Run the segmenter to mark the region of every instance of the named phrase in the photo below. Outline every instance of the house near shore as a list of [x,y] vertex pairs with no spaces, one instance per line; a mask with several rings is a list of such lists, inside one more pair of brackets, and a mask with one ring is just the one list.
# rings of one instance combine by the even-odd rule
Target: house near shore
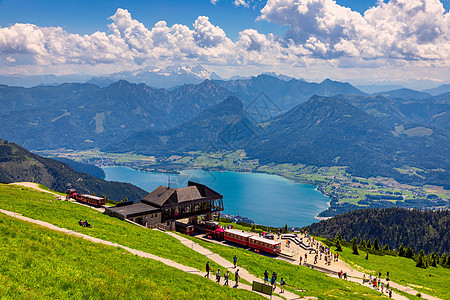
[[208,220],[213,220],[213,213],[223,211],[223,196],[205,185],[189,181],[188,186],[175,189],[161,185],[142,199],[137,203],[128,202],[119,204],[113,207],[107,207],[104,213],[110,216],[118,218],[122,220],[129,220],[147,227],[162,227],[168,230],[175,230],[175,221],[183,219],[189,219],[189,223],[196,224],[199,215],[206,215]]

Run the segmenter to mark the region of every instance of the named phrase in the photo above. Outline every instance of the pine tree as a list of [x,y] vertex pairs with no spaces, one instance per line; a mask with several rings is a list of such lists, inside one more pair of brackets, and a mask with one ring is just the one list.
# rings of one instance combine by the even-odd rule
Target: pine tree
[[447,256],[446,253],[443,253],[440,259],[439,263],[443,266],[445,265],[447,260]]
[[356,245],[357,244],[357,240],[355,236],[350,242],[352,245]]
[[368,239],[366,244],[366,248],[371,249],[372,248],[371,241],[372,240]]
[[361,237],[360,245],[362,248],[366,248],[366,243],[364,239],[362,238]]
[[380,250],[379,241],[378,243],[378,238],[376,237],[374,241],[373,248],[375,250]]
[[336,245],[336,251],[341,252],[343,251],[342,248],[340,240],[337,240]]
[[368,260],[369,258],[369,253],[367,252],[365,259]]
[[288,229],[287,224],[285,224],[283,231],[284,229],[284,233],[287,233]]
[[405,255],[405,250],[403,244],[401,244],[398,251],[398,255],[402,257],[406,256]]
[[342,242],[343,240],[342,236],[340,233],[336,235],[336,239]]
[[410,246],[409,244],[405,252],[405,257],[408,258],[413,258],[414,256],[414,252],[413,250]]
[[419,252],[416,264],[416,267],[420,267],[426,269],[427,267],[427,263],[425,255],[423,249]]
[[356,243],[355,242],[352,246],[353,252],[353,254],[358,255],[359,255],[358,247]]
[[446,267],[450,267],[450,255],[447,255],[447,259],[445,265]]
[[389,245],[387,244],[386,243],[382,249],[384,251],[389,251],[390,249],[389,250]]

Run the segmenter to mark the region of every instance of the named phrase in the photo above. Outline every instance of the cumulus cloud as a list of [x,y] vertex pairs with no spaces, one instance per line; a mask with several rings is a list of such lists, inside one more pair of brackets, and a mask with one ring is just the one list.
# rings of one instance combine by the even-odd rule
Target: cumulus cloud
[[[321,66],[347,68],[358,66],[363,68],[386,65],[392,66],[419,65],[424,68],[435,65],[450,67],[450,15],[438,0],[392,0],[388,2],[381,1],[374,7],[367,10],[363,15],[348,8],[339,5],[333,0],[269,0],[261,11],[259,20],[289,27],[281,36],[261,33],[254,29],[241,30],[236,41],[229,39],[223,29],[216,25],[206,16],[199,16],[191,25],[175,24],[170,26],[163,20],[149,27],[133,18],[128,10],[119,8],[110,19],[109,32],[98,32],[88,35],[69,33],[60,27],[41,27],[31,24],[17,24],[7,27],[0,27],[0,65],[11,70],[20,66],[65,66],[97,66],[136,67],[140,65],[155,65],[181,63],[200,63],[218,66],[240,66],[255,65],[288,68]],[[234,0],[236,6],[248,6],[248,0]]]
[[386,3],[382,1],[376,6],[367,10],[363,15],[348,8],[339,5],[333,0],[269,0],[261,12],[260,20],[265,20],[290,27],[283,37],[285,42],[291,42],[298,46],[311,50],[313,54],[323,58],[333,58],[343,56],[357,56],[365,59],[386,58],[392,58],[412,60],[423,59],[450,59],[450,17],[439,0],[392,0]]

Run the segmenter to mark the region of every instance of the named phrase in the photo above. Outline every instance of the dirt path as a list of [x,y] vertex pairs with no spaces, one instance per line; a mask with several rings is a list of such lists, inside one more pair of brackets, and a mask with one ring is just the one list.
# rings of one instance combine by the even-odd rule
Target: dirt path
[[38,184],[37,183],[29,182],[17,182],[13,183],[10,183],[10,185],[17,185],[25,187],[34,189],[38,191],[48,193],[57,197],[58,197],[59,200],[62,200],[62,196],[56,193],[40,188]]
[[[251,274],[245,269],[241,267],[235,268],[233,264],[219,255],[214,253],[209,250],[190,240],[175,233],[166,231],[167,234],[179,240],[182,244],[207,257],[207,259],[211,260],[230,271],[232,275],[238,268],[240,276],[248,282],[258,281],[262,283],[264,281]],[[297,295],[288,291],[283,292],[285,293],[279,294],[289,300],[298,299],[302,299]],[[278,286],[273,293],[278,293],[281,291]]]
[[[10,183],[10,185],[16,185],[34,189],[38,191],[50,194],[57,197],[58,200],[65,200],[65,196],[62,196],[56,193],[40,188],[38,184],[37,183],[29,182],[16,182],[14,183]],[[67,201],[69,201],[73,203],[87,207],[93,209],[102,213],[106,210],[102,207],[95,207],[87,204],[81,203],[73,199],[71,199]]]
[[[156,260],[161,262],[168,266],[173,267],[180,270],[188,273],[195,274],[201,276],[205,276],[206,272],[202,272],[197,269],[180,264],[171,260],[138,250],[130,248],[126,246],[97,238],[68,229],[59,227],[54,225],[47,222],[42,221],[29,218],[17,213],[0,209],[0,212],[7,215],[21,220],[39,225],[53,230],[65,233],[71,235],[79,237],[92,242],[106,245],[115,247],[119,247],[131,253],[141,257]],[[237,288],[235,286],[235,282],[229,279],[229,286],[235,288],[252,291],[252,287],[248,285],[240,283]],[[257,292],[254,292],[264,297],[269,298],[268,296]],[[211,280],[215,280],[214,275],[211,275],[209,279]],[[272,297],[272,299],[280,299],[282,298],[276,297]],[[222,279],[221,283],[223,284],[224,280]]]

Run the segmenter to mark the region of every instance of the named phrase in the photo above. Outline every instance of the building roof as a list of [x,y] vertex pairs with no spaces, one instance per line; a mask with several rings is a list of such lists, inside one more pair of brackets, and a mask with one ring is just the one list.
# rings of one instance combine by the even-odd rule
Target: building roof
[[253,235],[249,233],[241,231],[242,230],[230,229],[226,229],[224,232],[226,233],[233,234],[243,237],[247,238],[248,237],[252,237]]
[[189,181],[187,187],[179,188],[175,189],[167,187],[161,185],[142,199],[141,202],[158,207],[162,207],[167,208],[173,207],[190,203],[202,202],[219,199],[221,199],[224,197],[218,193],[204,185]]
[[160,208],[150,205],[139,202],[140,203],[134,203],[134,204],[117,207],[109,207],[108,209],[113,211],[121,215],[125,218],[130,218],[142,215],[158,212],[160,211]]
[[249,237],[253,240],[266,243],[272,245],[282,244],[278,241],[276,241],[262,237],[258,236],[251,236],[253,237]]

